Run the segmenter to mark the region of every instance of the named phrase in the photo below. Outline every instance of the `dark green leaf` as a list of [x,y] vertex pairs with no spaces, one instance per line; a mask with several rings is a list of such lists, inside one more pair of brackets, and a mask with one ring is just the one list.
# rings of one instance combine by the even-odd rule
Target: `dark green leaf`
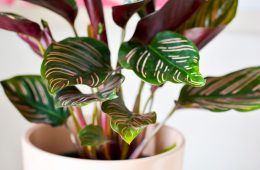
[[116,90],[122,83],[124,79],[123,75],[117,74],[116,74],[107,79],[106,83],[105,84],[97,93],[91,94],[84,94],[77,89],[77,88],[73,86],[67,87],[57,93],[55,99],[56,97],[57,105],[58,107],[73,106],[83,106],[95,101],[103,101],[110,100],[114,99],[118,97],[116,94]]
[[205,83],[205,81],[199,72],[199,55],[198,50],[194,44],[189,40],[183,37],[176,33],[170,32],[162,32],[158,33],[151,43],[146,47],[138,43],[131,41],[123,44],[120,49],[119,55],[119,59],[120,63],[124,68],[131,69],[143,80],[152,84],[160,85],[168,81],[175,83],[186,83],[190,85],[197,86],[203,86]]
[[123,140],[129,144],[137,137],[137,135],[141,133],[144,128],[148,125],[156,123],[156,113],[154,112],[140,115],[140,114],[130,112],[124,104],[124,103],[121,98],[117,98],[117,99],[107,101],[103,103],[102,104],[102,108],[103,112],[107,113],[111,118],[110,124],[112,129],[116,132],[121,136]]
[[178,101],[181,107],[188,108],[204,108],[212,111],[217,112],[227,111],[231,109],[244,112],[254,110],[260,108],[260,67],[254,67],[239,71],[220,77],[211,77],[207,78],[207,83],[204,87],[196,88],[185,86],[182,90]]
[[66,20],[72,24],[74,24],[77,15],[78,9],[75,0],[22,0],[27,2],[41,6],[51,10],[56,13],[60,15],[66,19]]
[[48,86],[51,93],[54,93],[64,88],[69,86],[73,86],[79,84],[83,84],[87,85],[91,87],[98,87],[105,82],[111,73],[110,60],[110,53],[108,47],[103,43],[94,39],[88,38],[69,38],[60,42],[51,44],[46,51],[44,60],[42,64],[41,72],[43,77],[48,81]]
[[69,115],[67,110],[60,108],[61,109],[55,108],[54,100],[53,97],[49,94],[47,89],[45,85],[40,76],[33,76],[20,76],[10,79],[2,81],[1,83],[7,96],[14,105],[21,113],[25,118],[31,122],[38,123],[44,123],[49,124],[53,126],[63,125],[67,119]]
[[102,128],[100,126],[92,125],[87,125],[85,128],[81,129],[79,133],[79,137],[81,142],[81,146],[96,146],[104,144],[106,140],[105,139]]
[[194,41],[196,44],[200,49],[213,39],[216,35],[222,31],[224,27],[232,21],[236,14],[238,4],[238,0],[207,0],[209,1],[205,1],[203,5],[198,9],[194,15],[179,28],[178,27],[179,32],[183,33],[186,37]]

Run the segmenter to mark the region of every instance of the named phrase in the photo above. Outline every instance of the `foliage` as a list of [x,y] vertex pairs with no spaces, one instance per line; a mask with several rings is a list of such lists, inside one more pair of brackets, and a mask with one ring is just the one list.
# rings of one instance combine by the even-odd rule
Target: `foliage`
[[[238,4],[238,0],[168,0],[162,8],[156,9],[154,0],[124,1],[128,3],[112,7],[112,13],[115,23],[122,28],[123,36],[126,31],[126,25],[131,17],[136,13],[140,17],[133,35],[128,42],[121,42],[118,57],[118,62],[116,68],[111,65],[110,54],[103,8],[101,0],[84,0],[90,22],[88,26],[88,36],[79,36],[75,27],[75,23],[78,12],[78,8],[74,0],[59,0],[55,1],[37,0],[23,0],[31,3],[49,9],[67,20],[75,33],[75,37],[68,37],[63,40],[54,40],[52,33],[47,21],[42,20],[40,24],[13,13],[4,12],[0,13],[0,28],[17,33],[19,37],[27,43],[35,53],[42,57],[41,76],[29,75],[15,77],[1,82],[7,96],[22,115],[28,120],[35,123],[44,123],[54,126],[65,125],[73,136],[74,130],[66,124],[70,113],[77,133],[74,143],[80,142],[79,150],[86,158],[103,159],[137,158],[148,143],[171,116],[180,108],[202,108],[217,112],[227,111],[233,109],[239,111],[250,111],[260,108],[260,67],[249,68],[220,77],[209,77],[205,80],[200,72],[199,65],[200,58],[199,51],[224,29],[235,17]],[[153,133],[149,134],[144,139],[144,130],[148,125],[156,123],[156,112],[151,112],[156,91],[167,82],[185,84],[174,107],[162,122],[155,129]],[[133,109],[130,109],[125,105],[122,84],[124,80],[122,69],[131,69],[141,80],[140,86]],[[142,108],[142,99],[143,87],[148,84],[152,85],[150,95]],[[82,107],[88,107],[89,103],[94,103],[94,111],[91,115],[86,113]],[[89,89],[92,93],[86,93],[80,89],[79,84]],[[161,152],[166,152],[175,148],[175,144]],[[117,148],[120,153],[114,153]],[[150,105],[148,113],[142,113],[147,111]],[[126,37],[122,36],[122,41]]]

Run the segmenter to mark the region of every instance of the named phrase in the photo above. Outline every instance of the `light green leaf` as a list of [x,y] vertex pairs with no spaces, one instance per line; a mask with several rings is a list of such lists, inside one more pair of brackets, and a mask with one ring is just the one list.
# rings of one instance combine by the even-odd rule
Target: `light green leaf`
[[212,111],[217,112],[227,111],[232,109],[243,112],[255,110],[260,108],[260,67],[253,67],[238,71],[237,71],[227,75],[219,77],[211,77],[207,78],[207,84],[203,87],[199,88],[195,88],[187,86],[183,88],[180,95],[179,100],[180,107],[189,108],[204,108]]
[[64,88],[69,86],[73,86],[79,84],[83,84],[87,85],[91,87],[97,87],[104,83],[105,81],[111,73],[110,60],[110,53],[108,47],[103,43],[94,39],[88,38],[69,38],[60,42],[51,44],[46,51],[44,60],[42,64],[41,72],[43,77],[48,81],[48,87],[50,92],[54,93]]
[[67,110],[62,108],[55,108],[54,100],[52,96],[48,92],[47,88],[42,80],[41,76],[27,75],[25,76],[19,76],[6,80],[2,81],[1,83],[8,98],[27,120],[31,122],[38,123],[42,123],[49,124],[53,126],[57,126],[61,125],[65,123],[69,115]]
[[105,139],[102,128],[99,126],[94,125],[90,124],[92,125],[87,125],[85,128],[81,129],[79,133],[79,137],[81,142],[81,146],[96,146],[104,144],[106,140]]
[[174,147],[175,149],[177,145],[176,144],[175,142],[174,144],[169,147],[166,148],[160,151],[160,154],[165,153],[169,151],[174,149]]
[[117,75],[113,75],[109,78],[107,80],[105,84],[97,93],[91,94],[84,94],[78,90],[75,86],[70,86],[63,89],[56,93],[55,98],[57,102],[57,106],[59,107],[76,106],[84,106],[92,102],[97,101],[103,101],[110,100],[114,99],[118,97],[116,93],[117,88],[121,85],[124,80],[124,76],[120,74],[115,74]]
[[119,60],[121,65],[125,68],[133,70],[140,78],[149,83],[157,85],[161,85],[168,81],[175,83],[184,83],[195,86],[202,86],[206,83],[199,71],[199,53],[197,47],[189,40],[176,33],[170,32],[161,32],[156,35],[151,43],[147,47],[140,44],[132,41],[123,43],[120,49],[119,56]]
[[154,112],[140,115],[140,114],[130,112],[124,104],[124,103],[121,98],[117,98],[117,99],[107,101],[102,103],[102,111],[108,114],[111,118],[110,124],[112,129],[116,132],[121,136],[123,140],[129,144],[141,133],[146,126],[152,124],[156,123],[156,113]]

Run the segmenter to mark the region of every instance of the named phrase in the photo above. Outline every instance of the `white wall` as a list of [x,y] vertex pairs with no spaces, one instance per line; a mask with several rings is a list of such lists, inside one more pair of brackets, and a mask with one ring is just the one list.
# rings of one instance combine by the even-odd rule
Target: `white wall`
[[[260,127],[260,111],[256,111],[249,113],[239,113],[232,111],[218,114],[203,110],[181,110],[167,123],[178,128],[184,133],[187,141],[185,163],[185,170],[260,170],[260,135],[259,131]],[[210,75],[221,75],[231,71],[246,67],[260,65],[259,54],[258,50],[260,46],[260,4],[259,0],[241,0],[240,10],[235,21],[217,38],[204,49],[201,54],[201,71],[205,76]],[[19,114],[5,97],[2,89],[0,89],[0,132],[1,136],[0,147],[0,170],[17,170],[21,168],[20,137],[29,125]],[[39,74],[39,70],[41,59],[34,55],[29,49],[15,34],[0,30],[0,79],[8,78],[18,74]],[[69,34],[72,34],[67,24],[55,15],[51,13],[46,13],[46,10],[38,9],[26,10],[16,7],[10,11],[18,11],[28,17],[35,20],[39,20],[42,16],[49,20],[50,24],[56,34],[56,38],[60,39]],[[167,84],[165,88],[161,89],[158,93],[158,97],[156,101],[155,109],[158,113],[159,119],[161,119],[170,107],[174,99],[177,99],[178,91],[181,86],[177,85]],[[131,72],[125,72],[127,79],[124,86],[127,86],[127,103],[130,107],[139,82]],[[120,29],[112,23],[110,11],[106,11],[109,27],[110,42],[112,49],[118,49],[119,33]],[[83,19],[77,22],[80,31],[83,36],[87,21],[85,12],[79,13]],[[113,57],[115,58],[117,51],[113,50]],[[6,7],[1,6],[0,9],[6,9]]]

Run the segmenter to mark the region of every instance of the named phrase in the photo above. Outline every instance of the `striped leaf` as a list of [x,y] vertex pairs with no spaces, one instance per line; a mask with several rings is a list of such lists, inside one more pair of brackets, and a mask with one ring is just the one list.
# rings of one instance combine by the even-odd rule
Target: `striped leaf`
[[97,101],[103,101],[110,100],[114,99],[118,97],[116,93],[117,88],[121,85],[124,80],[123,76],[119,74],[117,74],[110,77],[105,84],[97,93],[91,94],[84,94],[81,92],[74,86],[67,87],[60,91],[56,93],[55,98],[57,102],[57,106],[59,107],[76,106],[84,106],[92,102]]
[[200,49],[203,47],[214,38],[217,34],[221,32],[225,26],[229,24],[233,19],[235,17],[238,5],[238,0],[209,0],[204,2],[204,3],[189,20],[187,20],[179,29],[178,27],[179,32],[183,33],[186,37],[192,40]]
[[41,6],[51,10],[56,13],[60,15],[66,19],[66,20],[72,24],[74,24],[77,14],[78,10],[77,5],[75,1],[76,0],[22,0],[33,4]]
[[254,68],[249,68],[239,71],[220,77],[209,77],[205,86],[200,88],[196,88],[185,86],[182,90],[179,98],[179,102],[181,107],[188,108],[204,108],[212,111],[217,112],[227,111],[232,109],[243,112],[255,110],[260,108],[260,67],[252,67]]
[[144,46],[136,42],[131,41],[122,44],[119,54],[119,60],[121,65],[125,68],[133,70],[139,77],[145,81],[155,85],[161,85],[167,81],[175,83],[184,83],[195,86],[202,86],[206,83],[199,71],[199,55],[198,50],[192,42],[176,33],[170,32],[162,32],[157,34],[153,40],[148,46]]
[[116,132],[121,136],[123,140],[129,144],[141,133],[146,126],[152,124],[156,123],[156,113],[154,112],[141,115],[139,114],[130,112],[126,106],[125,107],[124,103],[121,98],[117,98],[117,99],[107,101],[103,103],[102,104],[102,108],[103,112],[107,113],[111,118],[110,124],[112,129]]
[[49,46],[45,53],[45,57],[42,66],[41,71],[42,75],[48,82],[48,87],[50,92],[54,93],[64,88],[69,86],[73,86],[79,84],[83,84],[87,85],[91,87],[99,87],[108,77],[111,73],[110,60],[110,53],[108,47],[103,43],[94,39],[88,38],[69,38],[57,43],[56,42]]
[[104,144],[106,140],[103,134],[103,129],[99,126],[94,125],[90,124],[92,125],[87,125],[85,128],[81,129],[78,135],[79,135],[80,143],[81,141],[81,146],[98,146]]
[[28,75],[26,76],[20,76],[16,77],[6,80],[2,81],[1,83],[8,98],[27,120],[31,122],[38,123],[44,123],[49,124],[53,126],[63,125],[67,119],[69,115],[67,110],[62,108],[55,108],[54,100],[52,96],[48,92],[47,88],[42,80],[41,76]]

